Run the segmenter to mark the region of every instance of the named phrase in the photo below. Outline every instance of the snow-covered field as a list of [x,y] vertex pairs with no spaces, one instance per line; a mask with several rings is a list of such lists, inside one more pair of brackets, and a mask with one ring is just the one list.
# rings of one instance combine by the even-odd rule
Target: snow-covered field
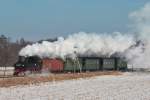
[[22,86],[18,86],[6,88],[0,88],[0,100],[150,100],[150,73],[124,73],[124,75],[116,76],[100,76],[91,78],[74,80],[69,80],[57,82],[49,82],[41,84],[35,85]]

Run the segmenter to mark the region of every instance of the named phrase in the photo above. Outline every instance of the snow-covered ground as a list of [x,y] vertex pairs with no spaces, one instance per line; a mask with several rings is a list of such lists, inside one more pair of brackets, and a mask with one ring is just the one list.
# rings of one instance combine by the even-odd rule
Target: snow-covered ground
[[74,80],[69,80],[57,82],[49,82],[41,84],[35,85],[22,86],[18,86],[6,88],[0,88],[0,100],[150,100],[150,73],[124,73],[124,75],[116,76],[100,76],[91,78]]

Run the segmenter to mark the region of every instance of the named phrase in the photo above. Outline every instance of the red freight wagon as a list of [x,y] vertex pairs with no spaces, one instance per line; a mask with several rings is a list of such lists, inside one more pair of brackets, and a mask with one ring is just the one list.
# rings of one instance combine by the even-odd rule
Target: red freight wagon
[[46,58],[42,60],[43,65],[42,68],[43,70],[47,70],[51,72],[59,72],[63,71],[64,66],[64,62],[60,59],[52,59]]

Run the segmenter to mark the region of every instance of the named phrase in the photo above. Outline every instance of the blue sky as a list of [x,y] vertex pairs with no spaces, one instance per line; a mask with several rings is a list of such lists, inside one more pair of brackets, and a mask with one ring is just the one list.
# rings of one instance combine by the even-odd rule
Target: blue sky
[[129,13],[140,8],[146,3],[150,0],[0,0],[0,34],[3,34],[10,37],[14,40],[23,37],[28,40],[33,40],[35,41],[41,39],[51,38],[59,36],[66,36],[75,32],[83,31],[88,32],[97,32],[99,33],[104,32],[108,32],[119,31],[124,32],[128,31],[128,26],[130,22],[129,23],[128,15]]

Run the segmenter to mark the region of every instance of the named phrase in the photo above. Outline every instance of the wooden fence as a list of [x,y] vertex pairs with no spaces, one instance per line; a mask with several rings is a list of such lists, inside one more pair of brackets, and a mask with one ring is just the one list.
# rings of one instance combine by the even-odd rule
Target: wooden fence
[[14,67],[8,66],[10,67],[0,67],[0,77],[6,77],[13,76],[14,71]]

